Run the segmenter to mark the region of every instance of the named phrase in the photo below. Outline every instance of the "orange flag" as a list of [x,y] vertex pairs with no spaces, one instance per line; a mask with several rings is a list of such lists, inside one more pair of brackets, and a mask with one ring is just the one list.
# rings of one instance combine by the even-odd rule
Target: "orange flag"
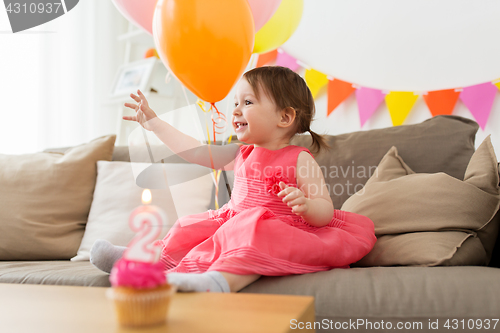
[[455,89],[448,89],[446,90],[431,91],[427,93],[429,94],[423,96],[426,103],[430,111],[433,116],[442,115],[451,115],[461,92],[456,92]]
[[276,49],[267,53],[259,54],[256,67],[261,67],[272,61],[276,58],[278,54],[278,50]]
[[356,90],[351,83],[347,82],[337,79],[332,79],[334,80],[329,80],[328,85],[328,103],[327,116],[329,116],[352,92]]

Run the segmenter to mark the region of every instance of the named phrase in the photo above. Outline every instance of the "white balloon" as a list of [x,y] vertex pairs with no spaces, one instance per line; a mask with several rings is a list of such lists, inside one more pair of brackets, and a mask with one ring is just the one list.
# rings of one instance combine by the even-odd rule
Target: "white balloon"
[[500,79],[500,1],[496,0],[471,1],[467,0],[424,0],[412,1],[390,0],[305,0],[302,21],[293,36],[282,46],[283,50],[312,68],[336,78],[368,87],[386,90],[419,92],[462,87]]

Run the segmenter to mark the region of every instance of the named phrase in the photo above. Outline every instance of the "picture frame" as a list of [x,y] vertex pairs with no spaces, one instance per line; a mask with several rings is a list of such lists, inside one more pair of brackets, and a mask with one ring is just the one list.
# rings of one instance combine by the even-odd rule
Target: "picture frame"
[[116,99],[126,97],[131,93],[136,93],[138,89],[145,92],[150,82],[154,68],[156,64],[157,60],[154,56],[150,58],[144,59],[130,63],[121,66],[116,75],[110,94],[110,99]]

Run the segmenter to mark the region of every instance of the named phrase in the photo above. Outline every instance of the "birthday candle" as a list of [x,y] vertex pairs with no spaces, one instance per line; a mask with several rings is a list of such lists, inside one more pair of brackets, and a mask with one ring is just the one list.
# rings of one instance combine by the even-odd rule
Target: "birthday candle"
[[127,249],[124,254],[124,258],[128,260],[149,263],[154,263],[159,260],[161,249],[159,246],[155,246],[153,243],[161,233],[163,226],[165,226],[167,218],[163,210],[156,206],[150,204],[152,198],[150,189],[144,189],[142,196],[142,203],[144,204],[133,210],[129,218],[129,226],[136,234],[136,235],[129,244]]

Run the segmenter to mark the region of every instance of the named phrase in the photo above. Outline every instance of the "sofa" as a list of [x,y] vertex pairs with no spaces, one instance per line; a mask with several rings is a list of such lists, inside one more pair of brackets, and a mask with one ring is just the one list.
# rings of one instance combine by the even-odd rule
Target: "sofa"
[[[373,220],[378,240],[376,246],[369,255],[350,267],[308,274],[278,277],[262,277],[239,292],[248,293],[310,295],[315,297],[316,323],[294,323],[294,328],[311,325],[318,331],[332,331],[342,329],[356,329],[362,331],[389,331],[395,329],[427,331],[469,331],[477,329],[499,330],[500,300],[500,248],[497,239],[500,222],[499,165],[490,142],[485,142],[475,151],[475,138],[478,126],[473,120],[455,116],[438,116],[417,124],[356,132],[326,137],[331,149],[315,156],[324,174],[335,208],[364,213]],[[127,203],[130,191],[122,188],[111,197],[103,184],[112,180],[100,178],[105,165],[110,176],[131,162],[141,164],[130,179],[141,187],[162,174],[152,170],[145,157],[132,153],[132,147],[114,146],[114,136],[107,136],[77,147],[52,149],[29,156],[0,156],[3,171],[0,177],[0,206],[3,216],[0,220],[0,283],[46,284],[109,287],[109,275],[94,268],[88,260],[89,241],[104,235],[114,236],[117,226],[105,231],[102,226],[112,220],[104,216],[114,202],[119,202],[123,218],[115,218],[115,223],[127,224],[126,217],[137,201]],[[225,183],[231,184],[232,176],[230,171],[221,177],[217,193],[209,171],[191,170],[172,154],[156,153],[155,160],[173,166],[165,185],[158,185],[153,193],[184,184],[190,184],[176,193],[186,197],[176,204],[177,213],[167,218],[171,221],[195,208],[190,199],[199,201],[197,208],[222,206],[229,198]],[[309,147],[311,138],[306,135],[294,138],[294,144]],[[83,157],[87,162],[72,162],[62,168],[63,163]],[[156,148],[147,146],[147,157],[152,157]],[[78,209],[80,214],[70,223],[70,214]],[[187,172],[194,171],[195,175],[178,182]],[[66,179],[67,174],[76,169],[77,175]],[[16,188],[16,193],[5,193],[8,188]],[[120,241],[129,240],[132,235],[128,233]],[[207,178],[205,183],[188,183]],[[44,221],[37,221],[37,216],[47,216]],[[60,238],[51,238],[54,233],[60,233]],[[48,182],[47,186],[33,185]],[[176,162],[183,166],[176,169]]]

